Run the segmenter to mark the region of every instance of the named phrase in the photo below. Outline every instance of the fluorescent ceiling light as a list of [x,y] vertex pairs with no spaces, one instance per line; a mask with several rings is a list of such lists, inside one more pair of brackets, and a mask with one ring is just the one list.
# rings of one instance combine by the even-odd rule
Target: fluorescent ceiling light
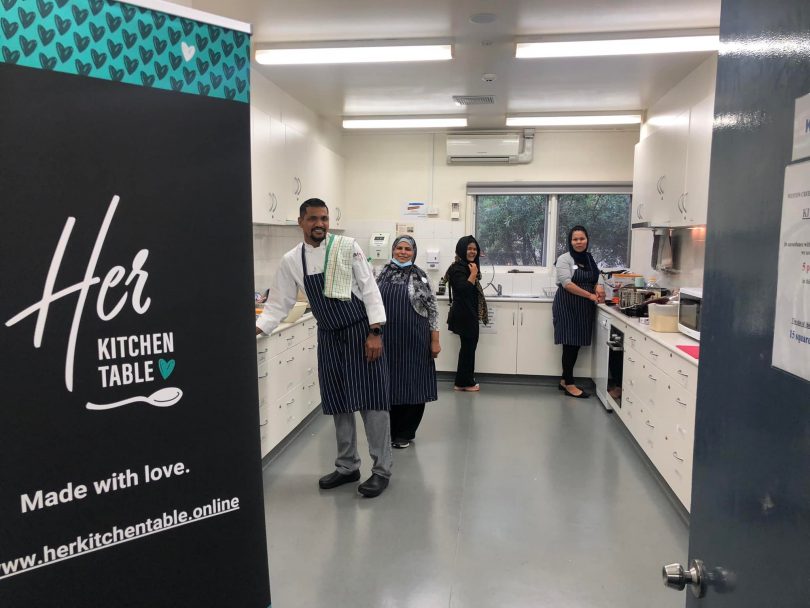
[[584,115],[562,116],[519,116],[507,117],[506,122],[507,126],[523,127],[534,126],[582,126],[605,125],[620,125],[641,124],[641,114],[627,114],[625,115]]
[[380,46],[317,48],[286,48],[260,49],[256,51],[256,61],[261,64],[271,65],[319,64],[364,63],[439,61],[452,59],[452,45],[441,45]]
[[343,128],[348,129],[389,129],[414,128],[467,127],[467,118],[401,118],[399,119],[347,119],[343,120]]
[[699,35],[697,36],[676,36],[653,38],[567,41],[551,42],[517,43],[515,58],[545,58],[650,54],[717,51],[719,47],[719,35]]

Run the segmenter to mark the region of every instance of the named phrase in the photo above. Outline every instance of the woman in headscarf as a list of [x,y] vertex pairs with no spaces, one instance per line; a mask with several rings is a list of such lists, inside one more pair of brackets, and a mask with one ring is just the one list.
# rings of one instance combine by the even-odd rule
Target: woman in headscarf
[[590,345],[593,332],[596,304],[604,301],[605,294],[601,275],[592,255],[588,252],[589,238],[587,231],[582,225],[576,225],[568,232],[568,252],[559,256],[555,265],[558,288],[552,305],[555,344],[563,344],[562,365],[563,373],[558,388],[570,396],[578,398],[586,398],[590,395],[575,385],[573,373],[580,347]]
[[437,400],[435,360],[440,351],[437,303],[431,283],[424,271],[415,265],[417,249],[415,241],[411,236],[399,236],[394,240],[391,260],[382,270],[377,280],[385,308],[387,321],[384,330],[384,345],[390,372],[391,406],[390,417],[392,446],[396,448],[407,448],[413,439],[423,416],[426,402]]
[[448,319],[448,326],[451,331],[459,335],[461,343],[458,360],[454,389],[458,391],[479,391],[480,388],[474,377],[475,353],[479,337],[479,322],[488,320],[487,305],[480,282],[480,248],[475,238],[471,235],[460,238],[456,246],[456,259],[446,272],[446,279],[449,286],[450,308]]

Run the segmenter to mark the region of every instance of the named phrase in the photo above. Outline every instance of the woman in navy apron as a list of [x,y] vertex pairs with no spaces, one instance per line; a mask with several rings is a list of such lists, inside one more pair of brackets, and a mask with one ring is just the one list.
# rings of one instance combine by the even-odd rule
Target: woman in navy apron
[[577,225],[568,232],[568,252],[561,255],[555,264],[558,288],[552,306],[555,344],[563,344],[562,364],[563,374],[558,388],[570,396],[578,398],[588,398],[589,394],[575,386],[573,372],[580,346],[590,346],[595,318],[596,303],[604,300],[604,288],[600,285],[601,277],[596,262],[588,251],[589,239],[587,231],[583,226]]
[[391,392],[391,406],[390,417],[392,446],[400,449],[407,448],[413,439],[423,416],[426,402],[437,400],[435,360],[440,351],[437,304],[430,282],[425,272],[414,264],[417,250],[415,240],[409,236],[399,236],[393,243],[391,261],[384,267],[377,280],[386,312],[385,339],[385,353],[388,361]]

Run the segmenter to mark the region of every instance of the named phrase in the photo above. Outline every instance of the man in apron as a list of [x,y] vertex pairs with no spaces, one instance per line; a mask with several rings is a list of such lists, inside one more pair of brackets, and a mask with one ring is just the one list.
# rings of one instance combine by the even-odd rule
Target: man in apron
[[325,243],[329,226],[328,208],[321,199],[309,199],[301,204],[298,222],[305,240],[284,255],[263,311],[256,323],[256,333],[270,334],[294,306],[299,288],[305,291],[312,311],[318,323],[318,371],[323,413],[332,415],[336,429],[337,449],[336,470],[318,480],[321,489],[331,489],[360,479],[360,458],[357,451],[354,412],[359,411],[363,420],[373,465],[371,477],[358,486],[358,491],[365,497],[376,497],[388,486],[391,471],[392,459],[389,414],[389,377],[382,344],[382,326],[386,320],[383,302],[370,266],[356,241],[351,262],[351,297],[343,300],[324,295]]

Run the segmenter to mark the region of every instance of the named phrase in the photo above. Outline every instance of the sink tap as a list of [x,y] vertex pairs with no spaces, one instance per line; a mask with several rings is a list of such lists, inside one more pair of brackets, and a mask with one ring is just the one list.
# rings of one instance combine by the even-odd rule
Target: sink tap
[[496,287],[496,291],[498,297],[502,296],[502,286],[503,285],[499,284]]

